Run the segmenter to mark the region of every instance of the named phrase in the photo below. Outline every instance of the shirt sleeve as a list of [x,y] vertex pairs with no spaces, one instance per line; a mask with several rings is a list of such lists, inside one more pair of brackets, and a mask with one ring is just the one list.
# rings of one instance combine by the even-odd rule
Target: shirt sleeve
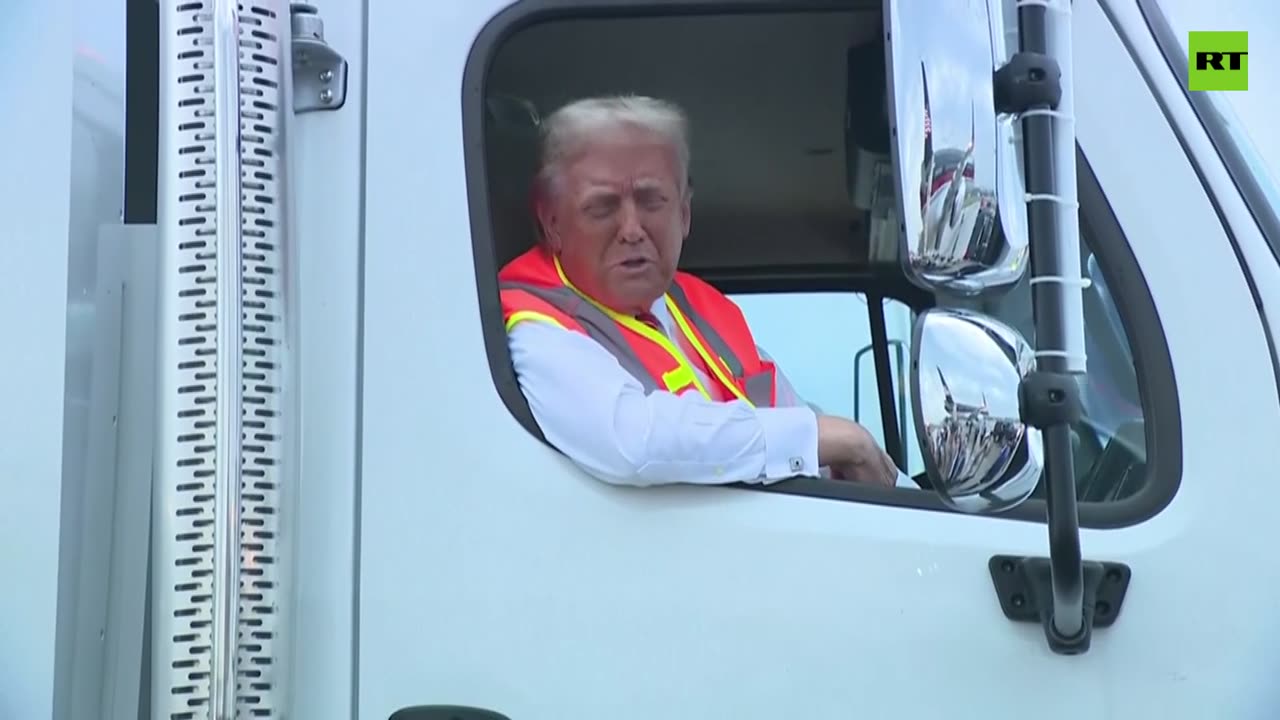
[[[756,346],[761,358],[775,363],[777,373],[776,404],[780,407],[808,407],[819,415],[823,414],[822,409],[816,404],[804,400],[794,388],[781,369],[763,348]],[[899,468],[895,487],[916,490],[920,489],[913,479]],[[824,478],[830,478],[830,469],[822,466],[818,475]],[[907,438],[903,438],[903,442],[908,442]]]
[[610,352],[589,337],[542,322],[524,321],[511,328],[508,338],[514,370],[531,410],[548,441],[586,471],[608,483],[643,486],[678,483],[719,484],[739,482],[772,483],[795,475],[818,475],[816,415],[809,407],[752,408],[743,401],[713,402],[694,392],[678,396],[662,390],[647,394],[640,382],[624,369]]
[[808,402],[801,397],[776,361],[761,347],[757,344],[756,349],[760,357],[764,360],[774,362],[776,373],[776,398],[775,403],[777,407],[798,407],[807,406],[819,415],[823,414],[822,410],[817,404]]

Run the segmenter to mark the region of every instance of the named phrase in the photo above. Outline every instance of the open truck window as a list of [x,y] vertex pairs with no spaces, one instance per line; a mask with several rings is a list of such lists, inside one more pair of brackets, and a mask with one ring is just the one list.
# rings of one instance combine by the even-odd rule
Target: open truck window
[[[799,394],[825,412],[853,419],[866,427],[882,445],[886,439],[868,316],[868,297],[861,293],[801,292],[734,294],[758,340],[785,369]],[[1088,372],[1081,378],[1083,418],[1072,428],[1077,497],[1082,502],[1111,502],[1135,496],[1149,481],[1143,407],[1132,348],[1109,284],[1091,247],[1092,237],[1082,235],[1081,252],[1082,271],[1090,284],[1083,294]],[[899,300],[886,300],[884,305],[891,376],[899,437],[905,438],[903,470],[914,477],[925,471],[911,414],[909,373],[914,310]],[[1005,297],[982,305],[981,310],[1021,331],[1030,341],[1035,337],[1029,279],[1024,277]],[[830,332],[831,318],[846,318],[850,323],[840,332]],[[1036,497],[1043,497],[1043,482],[1036,491]]]
[[[753,2],[744,13],[676,14],[669,6],[577,4],[571,9],[526,0],[494,18],[473,48],[464,98],[469,190],[480,303],[490,361],[501,397],[524,427],[542,438],[510,366],[496,282],[498,269],[537,242],[529,191],[538,156],[539,119],[569,100],[591,95],[635,93],[670,99],[683,107],[691,121],[692,224],[680,267],[713,284],[740,304],[756,338],[810,404],[864,424],[887,446],[903,470],[927,488],[909,397],[912,324],[917,312],[954,303],[912,285],[895,262],[873,261],[896,236],[873,223],[864,196],[869,164],[889,162],[882,14],[879,1],[826,3],[823,10],[785,12]],[[1084,156],[1079,156],[1083,274],[1093,282],[1084,295],[1090,372],[1081,379],[1085,415],[1073,430],[1077,490],[1083,526],[1114,527],[1138,522],[1158,512],[1176,492],[1178,472],[1161,472],[1153,441],[1162,427],[1175,438],[1178,419],[1171,367],[1151,297]],[[756,490],[943,510],[931,492],[902,488],[890,493],[816,477],[801,477]],[[1013,326],[1034,342],[1030,291],[1027,278],[1006,294],[977,308]],[[1044,521],[1043,481],[1035,498],[1001,517]],[[882,306],[885,333],[874,333],[872,319]]]

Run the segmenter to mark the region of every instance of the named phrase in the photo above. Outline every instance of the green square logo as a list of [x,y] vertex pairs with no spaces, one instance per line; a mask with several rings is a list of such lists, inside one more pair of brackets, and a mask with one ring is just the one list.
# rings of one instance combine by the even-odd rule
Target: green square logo
[[1189,71],[1188,76],[1188,89],[1194,91],[1244,91],[1248,89],[1248,33],[1243,31],[1193,31],[1189,33],[1188,52]]

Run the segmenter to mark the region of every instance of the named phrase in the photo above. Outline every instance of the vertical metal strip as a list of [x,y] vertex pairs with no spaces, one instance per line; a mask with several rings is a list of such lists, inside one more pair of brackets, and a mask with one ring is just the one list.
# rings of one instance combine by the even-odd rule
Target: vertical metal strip
[[289,6],[286,0],[187,0],[161,4],[158,178],[159,294],[157,356],[157,414],[153,508],[151,623],[151,715],[166,720],[211,720],[288,715],[288,628],[292,563],[290,549],[297,467],[296,354],[291,253],[288,235]]
[[241,203],[240,32],[237,0],[215,0],[213,31],[214,47],[216,215],[216,333],[217,339],[215,524],[213,630],[211,653],[211,720],[233,720],[236,710],[240,581],[243,378],[243,263]]
[[213,0],[160,4],[159,103],[157,163],[158,291],[156,361],[156,407],[151,578],[151,716],[168,720],[210,720],[214,610],[218,582],[214,569],[216,537],[220,532],[215,502],[218,468],[218,350],[218,254],[219,215],[217,169],[218,111],[227,108],[215,104],[214,19]]
[[240,87],[241,235],[243,242],[243,417],[239,634],[237,680],[241,717],[290,717],[289,690],[294,557],[291,548],[297,525],[296,512],[299,429],[297,383],[298,370],[296,284],[297,250],[291,234],[289,162],[291,108],[290,9],[286,0],[240,0],[239,5],[240,39]]

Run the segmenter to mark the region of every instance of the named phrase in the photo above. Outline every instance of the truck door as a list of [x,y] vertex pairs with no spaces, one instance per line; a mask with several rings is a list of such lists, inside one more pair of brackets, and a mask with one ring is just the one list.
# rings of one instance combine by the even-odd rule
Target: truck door
[[[1261,670],[1276,658],[1255,628],[1275,598],[1274,572],[1255,566],[1238,610],[1203,619],[1203,589],[1239,576],[1215,553],[1255,545],[1265,523],[1257,503],[1244,503],[1256,473],[1276,460],[1267,437],[1280,419],[1268,352],[1246,280],[1207,196],[1111,21],[1095,1],[1073,7],[1081,244],[1105,276],[1111,299],[1084,316],[1086,338],[1133,362],[1113,376],[1085,375],[1094,395],[1073,434],[1078,488],[1112,487],[1079,500],[1084,558],[1124,563],[1132,573],[1127,593],[1079,658],[1054,654],[1040,624],[1007,618],[989,564],[994,555],[1046,556],[1049,546],[1041,497],[995,517],[957,514],[922,489],[879,490],[803,477],[770,486],[619,488],[595,480],[537,437],[506,360],[494,278],[510,236],[495,237],[489,189],[502,162],[484,151],[501,129],[485,105],[494,94],[519,97],[544,114],[572,96],[633,91],[676,99],[691,113],[696,204],[686,264],[737,295],[761,334],[784,342],[775,352],[817,394],[824,377],[847,375],[864,331],[808,293],[865,294],[874,279],[847,184],[846,110],[873,112],[877,100],[847,99],[850,47],[884,32],[880,3],[763,14],[757,4],[675,13],[671,6],[491,4],[450,9],[425,3],[370,9],[360,513],[359,705],[362,716],[383,717],[400,707],[438,703],[480,706],[514,717],[903,717],[1084,716],[1259,717],[1272,692]],[[1028,310],[1025,283],[988,309],[1016,326]],[[1137,434],[1120,434],[1096,407],[1105,402],[1124,409]],[[1204,346],[1236,348],[1229,384]],[[415,68],[415,92],[396,92],[389,66]],[[408,51],[423,26],[439,31],[428,58]],[[1124,168],[1152,167],[1162,183],[1133,183]],[[1197,253],[1169,253],[1169,238],[1195,236]],[[894,296],[913,308],[928,308],[905,284]],[[939,80],[934,103],[959,102]],[[1114,311],[1123,320],[1119,338],[1106,317]],[[451,109],[462,79],[462,114]]]
[[[1041,347],[1037,273],[1024,268],[1028,202],[1007,149],[1026,145],[1015,120],[992,113],[992,74],[1024,40],[1017,12],[978,0],[934,5],[876,0],[789,3],[490,0],[321,4],[205,1],[158,7],[156,136],[126,142],[126,192],[146,194],[148,145],[156,203],[135,239],[156,253],[154,334],[123,331],[120,388],[138,388],[156,417],[128,426],[130,491],[151,482],[150,536],[118,530],[93,536],[149,545],[109,581],[133,623],[112,626],[113,658],[142,658],[143,712],[155,717],[274,716],[418,719],[989,717],[1271,717],[1279,570],[1242,554],[1278,540],[1258,478],[1279,462],[1280,399],[1268,324],[1280,285],[1265,239],[1203,133],[1132,2],[1081,0],[1070,5],[1075,176],[1053,200],[1078,216],[1080,263],[1095,284],[1079,289],[1076,319],[1090,361],[1079,378],[1081,411],[1067,427],[1083,560],[1103,568],[1086,596],[1090,643],[1064,654],[1040,616],[1053,600],[1020,569],[1063,546],[1048,527],[1048,482],[1006,483],[1033,451],[1007,369]],[[909,482],[883,489],[802,472],[781,482],[627,487],[601,482],[545,439],[518,386],[499,304],[497,271],[536,241],[526,199],[543,117],[570,98],[626,92],[670,98],[689,115],[695,197],[682,266],[737,300],[760,343],[812,406],[864,422],[895,457]],[[972,422],[1007,473],[965,486],[960,440],[946,446],[922,407]],[[970,318],[962,328],[996,330],[962,349],[1013,348],[1013,358],[926,352],[928,318]],[[966,295],[963,271],[944,290],[909,272],[923,257],[1002,276],[999,294]],[[0,526],[0,537],[57,540],[46,522],[58,501],[42,490],[30,522]],[[49,469],[48,416],[11,434],[40,460],[6,467]],[[59,652],[57,673],[18,701],[41,712],[53,681],[67,682],[76,653]],[[36,616],[35,633],[58,635],[76,585],[57,581],[60,612]],[[39,247],[39,278],[60,278],[68,257]],[[900,61],[912,27],[928,91]],[[38,396],[57,399],[49,374],[24,361]],[[146,586],[146,643],[124,642],[140,614]],[[36,597],[46,609],[56,580],[42,575]],[[926,373],[947,367],[945,395]],[[126,315],[135,331],[150,317],[133,307]],[[1232,588],[1226,612],[1206,601]],[[74,632],[92,647],[92,622]],[[38,335],[56,357],[64,343]]]

